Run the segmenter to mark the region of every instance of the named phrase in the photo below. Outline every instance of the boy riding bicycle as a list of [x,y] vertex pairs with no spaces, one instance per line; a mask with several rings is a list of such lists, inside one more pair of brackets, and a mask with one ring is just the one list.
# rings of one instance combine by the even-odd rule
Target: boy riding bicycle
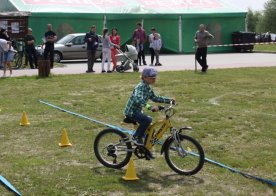
[[[157,75],[157,71],[154,68],[150,67],[145,67],[142,73],[141,80],[141,81],[135,88],[132,93],[127,103],[124,113],[126,117],[127,118],[131,120],[135,121],[139,123],[139,125],[137,129],[132,138],[133,142],[137,145],[144,145],[143,139],[146,130],[151,123],[153,119],[149,116],[143,113],[142,108],[145,107],[150,110],[154,112],[159,110],[157,106],[151,106],[147,103],[149,99],[153,101],[153,102],[164,103],[170,103],[171,99],[174,103],[176,101],[175,100],[171,98],[164,97],[156,95],[153,90],[150,86],[151,85],[155,83]],[[150,152],[149,154],[150,158],[154,158]]]

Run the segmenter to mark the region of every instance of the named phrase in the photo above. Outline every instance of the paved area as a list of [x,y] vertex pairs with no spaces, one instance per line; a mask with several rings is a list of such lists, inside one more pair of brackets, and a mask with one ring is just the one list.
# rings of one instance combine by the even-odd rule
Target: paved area
[[[226,53],[224,54],[209,54],[207,59],[210,70],[215,69],[228,68],[251,67],[267,67],[276,66],[276,54],[264,53]],[[187,70],[195,70],[195,62],[194,55],[161,55],[160,60],[163,65],[155,68],[159,71]],[[51,69],[51,73],[56,74],[84,74],[87,69],[87,61],[84,60],[80,61],[66,61],[62,62],[65,66],[65,67],[58,68]],[[19,70],[13,70],[13,77],[20,76],[29,76],[38,75],[38,70],[24,69]],[[96,62],[94,66],[96,73],[101,73],[101,62]],[[150,56],[146,56],[147,63],[151,62],[150,61]],[[198,64],[198,70],[200,67]]]

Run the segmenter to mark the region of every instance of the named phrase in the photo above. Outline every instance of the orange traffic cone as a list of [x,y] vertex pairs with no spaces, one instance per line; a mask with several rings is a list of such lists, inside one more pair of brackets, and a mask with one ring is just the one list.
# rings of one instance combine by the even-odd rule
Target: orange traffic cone
[[28,120],[27,115],[25,111],[24,110],[21,118],[20,125],[23,126],[30,125],[30,122]]
[[128,181],[139,180],[139,179],[136,174],[136,171],[134,166],[134,162],[132,158],[131,158],[128,164],[127,171],[126,170],[126,175],[122,177],[124,180]]
[[72,146],[72,145],[69,141],[69,140],[66,129],[64,128],[62,132],[61,141],[60,140],[59,146],[62,147]]

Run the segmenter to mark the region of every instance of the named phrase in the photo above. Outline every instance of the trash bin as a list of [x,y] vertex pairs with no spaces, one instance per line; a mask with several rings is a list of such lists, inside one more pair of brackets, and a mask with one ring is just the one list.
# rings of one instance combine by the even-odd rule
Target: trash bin
[[50,60],[38,60],[38,76],[41,77],[48,77],[50,73]]
[[255,39],[256,33],[252,32],[244,32],[241,31],[237,32],[233,32],[232,35],[232,43],[235,44],[246,44],[244,45],[233,46],[236,51],[239,52],[243,52],[248,51],[252,52],[252,51],[254,47]]

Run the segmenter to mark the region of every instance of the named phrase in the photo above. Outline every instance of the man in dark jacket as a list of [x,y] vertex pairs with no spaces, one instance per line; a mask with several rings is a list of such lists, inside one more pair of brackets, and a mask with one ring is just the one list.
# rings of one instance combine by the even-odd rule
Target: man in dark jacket
[[54,62],[54,43],[57,39],[56,33],[52,31],[52,25],[50,24],[49,23],[47,27],[48,29],[49,30],[45,33],[44,38],[45,36],[45,43],[46,47],[45,45],[44,55],[44,59],[46,60],[48,56],[48,54],[50,54],[50,58],[51,68],[53,68]]
[[[145,31],[142,27],[142,25],[139,21],[136,25],[137,25],[137,27],[133,33],[132,38],[136,47],[137,48],[139,49],[138,54],[138,60],[139,58],[139,57],[142,58],[143,62],[144,65],[148,65],[147,64],[145,60],[144,47],[144,45],[147,39],[147,36]],[[134,61],[138,64],[138,61],[139,60]]]
[[87,73],[96,72],[93,69],[95,58],[95,54],[99,44],[99,38],[97,34],[96,33],[96,26],[94,25],[92,25],[90,31],[86,33],[84,40],[87,44],[87,52],[88,64],[88,68],[86,72]]
[[[35,39],[33,35],[32,34],[32,29],[30,28],[28,28],[28,33],[25,37],[24,39],[25,43],[26,51],[28,55],[28,59],[30,64],[31,69],[37,68],[37,59],[36,52],[34,44],[35,44]],[[34,66],[33,64],[35,64],[35,68]]]

